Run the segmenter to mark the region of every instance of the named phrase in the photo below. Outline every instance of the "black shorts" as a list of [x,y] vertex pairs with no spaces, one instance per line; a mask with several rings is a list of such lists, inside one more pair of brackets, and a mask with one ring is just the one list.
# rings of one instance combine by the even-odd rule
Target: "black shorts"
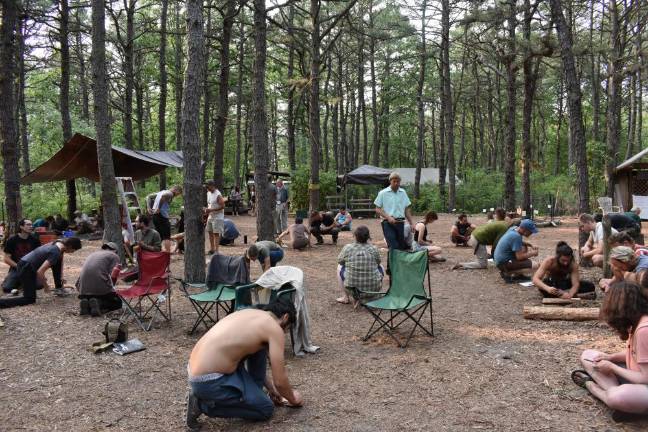
[[167,240],[171,238],[171,228],[170,224],[169,219],[164,217],[158,213],[155,213],[152,218],[154,226],[156,230],[160,234],[161,240]]

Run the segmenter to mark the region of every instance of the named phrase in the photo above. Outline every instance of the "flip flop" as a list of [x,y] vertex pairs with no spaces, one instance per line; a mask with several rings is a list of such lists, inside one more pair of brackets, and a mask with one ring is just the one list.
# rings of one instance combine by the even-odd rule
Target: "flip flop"
[[572,371],[571,376],[572,381],[577,385],[583,389],[587,389],[586,384],[589,381],[593,381],[593,378],[584,370],[579,370],[581,369]]

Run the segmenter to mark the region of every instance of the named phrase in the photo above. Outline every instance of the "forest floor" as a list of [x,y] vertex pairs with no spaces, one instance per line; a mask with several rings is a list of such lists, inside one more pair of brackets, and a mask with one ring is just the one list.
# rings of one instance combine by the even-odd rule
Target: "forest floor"
[[[503,282],[494,268],[480,271],[450,271],[453,262],[471,259],[472,249],[452,247],[448,237],[453,216],[443,215],[431,227],[431,238],[445,249],[448,263],[431,264],[435,338],[417,334],[406,349],[401,349],[384,333],[364,343],[361,339],[371,322],[367,312],[334,302],[338,294],[335,281],[336,257],[342,246],[352,240],[352,233],[343,233],[337,246],[328,243],[305,252],[287,251],[282,263],[303,268],[314,343],[322,348],[318,353],[301,358],[287,354],[287,369],[292,384],[304,395],[303,409],[278,408],[270,422],[258,423],[200,417],[205,430],[258,430],[441,431],[486,430],[519,431],[562,430],[585,431],[618,430],[638,431],[648,429],[648,420],[625,424],[613,423],[609,410],[571,382],[570,375],[582,350],[592,347],[609,352],[621,350],[625,345],[603,324],[596,322],[556,322],[529,321],[522,319],[522,306],[541,304],[537,290]],[[141,431],[182,430],[187,383],[186,365],[191,349],[201,334],[187,335],[196,313],[176,288],[173,299],[173,322],[159,324],[149,333],[130,325],[130,335],[145,343],[147,350],[122,357],[113,353],[93,354],[87,350],[93,342],[101,340],[105,320],[79,316],[76,297],[58,298],[40,292],[37,305],[0,311],[5,323],[0,336],[0,430],[55,430],[78,431],[109,430]],[[541,257],[551,254],[556,241],[563,239],[577,246],[577,224],[572,218],[558,228],[544,228],[531,241],[541,247]],[[82,250],[65,259],[65,278],[75,281],[85,256],[99,248],[99,242],[85,242]],[[255,218],[244,216],[233,218],[244,234],[254,234]],[[383,241],[378,220],[355,220],[353,224],[368,224],[375,241]],[[182,276],[182,256],[172,257],[173,275]],[[223,248],[224,254],[242,254],[244,247],[239,240],[236,246]],[[599,278],[599,270],[588,270],[589,277]],[[252,275],[257,278],[261,269],[255,262]],[[475,217],[474,223],[484,223],[483,217]],[[3,265],[0,278],[7,272]]]

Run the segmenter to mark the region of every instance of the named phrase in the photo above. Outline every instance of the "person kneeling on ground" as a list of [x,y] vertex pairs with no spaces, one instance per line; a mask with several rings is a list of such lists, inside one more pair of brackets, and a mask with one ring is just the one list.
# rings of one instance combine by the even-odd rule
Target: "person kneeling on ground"
[[565,299],[569,299],[576,297],[592,299],[596,297],[594,283],[579,279],[579,268],[575,261],[573,249],[564,241],[559,241],[556,247],[555,255],[545,258],[540,266],[533,276],[533,283],[544,297],[557,297]]
[[331,235],[333,245],[337,244],[339,229],[336,227],[333,215],[329,212],[319,212],[315,211],[311,213],[309,221],[311,234],[316,238],[317,242],[316,244],[320,245],[324,243],[323,239],[323,235]]
[[625,246],[617,246],[611,250],[609,256],[613,277],[609,279],[601,279],[599,285],[605,292],[613,282],[619,282],[623,280],[643,286],[648,280],[644,283],[645,276],[648,269],[648,256],[642,255],[637,257],[633,249]]
[[538,265],[529,259],[538,255],[538,249],[530,245],[523,242],[523,237],[528,237],[533,234],[537,233],[537,229],[533,221],[526,219],[521,222],[519,227],[512,227],[502,236],[497,244],[494,255],[494,261],[501,273],[502,278],[507,282],[513,282],[515,278],[523,277],[530,271],[535,271]]
[[[356,228],[354,232],[355,242],[344,246],[338,257],[338,284],[343,296],[336,299],[338,303],[349,304],[349,294],[353,294],[353,288],[365,292],[379,292],[381,289],[384,270],[380,264],[381,260],[380,253],[376,247],[370,243],[370,233],[368,227],[361,225]],[[358,306],[356,302],[353,306]]]
[[470,238],[472,231],[477,227],[468,221],[467,215],[462,213],[458,217],[458,219],[453,226],[451,232],[451,241],[457,246],[468,246],[468,242]]
[[122,302],[118,295],[114,292],[114,284],[121,270],[120,259],[117,253],[117,245],[111,241],[103,244],[101,250],[92,253],[85,259],[77,284],[77,289],[79,290],[80,308],[80,315],[90,315],[94,317],[100,316],[103,313],[119,309],[122,307]]
[[611,283],[600,312],[600,318],[616,331],[622,340],[627,341],[626,350],[611,354],[589,349],[585,350],[581,355],[580,360],[584,370],[574,370],[571,375],[573,381],[599,399],[613,410],[613,419],[621,421],[626,413],[637,414],[648,414],[648,352],[648,300],[640,286],[625,281]]
[[[591,262],[593,266],[602,267],[603,265],[603,237],[604,235],[602,222],[596,222],[593,216],[589,214],[582,214],[579,218],[579,228],[582,232],[591,233],[586,243],[580,250],[581,262]],[[617,230],[611,227],[611,234],[616,234]]]
[[425,215],[424,219],[415,224],[414,235],[414,240],[412,244],[412,250],[415,252],[427,249],[429,260],[433,262],[441,262],[445,261],[445,258],[441,257],[442,250],[439,246],[434,246],[431,241],[427,239],[428,231],[426,226],[439,219],[437,213],[433,211],[429,211]]
[[295,217],[295,223],[291,225],[283,232],[276,238],[279,243],[284,237],[289,236],[289,240],[288,245],[294,249],[301,250],[309,246],[310,246],[310,232],[307,227],[303,223],[303,219],[299,217]]
[[62,261],[64,253],[73,253],[77,250],[81,249],[81,242],[79,238],[75,237],[70,237],[61,241],[57,240],[39,247],[26,255],[19,261],[17,268],[17,273],[19,282],[19,286],[23,288],[23,297],[7,298],[0,299],[0,308],[7,308],[32,304],[36,302],[36,292],[38,285],[42,285],[44,291],[49,293],[50,289],[45,276],[45,272],[51,268],[54,277],[55,285],[54,294],[58,296],[64,296],[69,293],[63,288],[62,269]]
[[335,226],[341,231],[351,231],[352,227],[352,217],[350,213],[345,206],[341,206],[338,213],[335,217]]
[[264,272],[271,268],[276,266],[276,264],[282,260],[284,255],[283,249],[277,243],[270,241],[259,241],[254,244],[258,252],[258,260],[261,265]]
[[[196,430],[200,427],[198,419],[202,413],[210,417],[237,418],[259,421],[271,419],[275,405],[301,406],[304,402],[301,394],[290,385],[284,363],[284,331],[294,323],[296,314],[294,306],[290,301],[279,299],[257,309],[251,308],[235,312],[218,321],[197,343],[191,353],[187,369],[191,388],[187,399],[186,424],[189,429]],[[272,378],[266,376],[266,364],[269,356]],[[263,387],[267,388],[268,394],[263,391]]]
[[222,236],[220,237],[219,244],[222,245],[233,245],[235,240],[241,235],[233,221],[226,218],[223,221],[224,227]]
[[487,246],[491,245],[491,255],[496,248],[497,243],[502,236],[507,232],[510,226],[509,223],[503,220],[496,220],[476,228],[471,234],[468,245],[474,249],[474,254],[478,260],[475,261],[455,264],[451,270],[462,269],[486,269],[488,265],[488,259],[489,255],[487,250]]
[[[9,265],[9,271],[2,284],[2,288],[5,293],[11,293],[15,295],[19,294],[17,288],[19,282],[17,270],[20,259],[40,246],[40,240],[32,233],[33,229],[32,222],[28,219],[23,219],[18,222],[19,229],[18,233],[8,238],[4,245],[4,255],[3,260],[5,264]],[[42,287],[38,286],[39,290]]]

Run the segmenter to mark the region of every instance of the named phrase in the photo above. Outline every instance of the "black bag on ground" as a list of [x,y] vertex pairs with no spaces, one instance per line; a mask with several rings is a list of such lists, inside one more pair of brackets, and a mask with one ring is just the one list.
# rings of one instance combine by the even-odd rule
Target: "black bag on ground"
[[120,343],[128,341],[128,325],[120,320],[119,319],[113,318],[108,321],[105,325],[104,333],[107,343],[112,342]]

